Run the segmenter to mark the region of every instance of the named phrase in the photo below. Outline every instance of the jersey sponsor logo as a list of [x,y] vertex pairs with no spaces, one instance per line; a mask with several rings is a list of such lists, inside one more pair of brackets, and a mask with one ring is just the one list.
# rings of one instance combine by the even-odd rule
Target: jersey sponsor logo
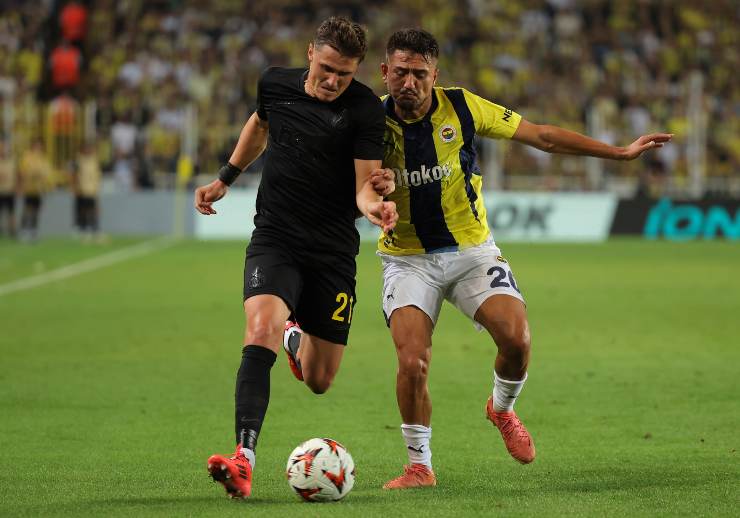
[[402,170],[397,168],[393,168],[395,175],[395,182],[396,186],[402,186],[406,187],[415,186],[419,186],[437,181],[441,181],[444,178],[449,177],[452,173],[452,167],[448,164],[438,165],[428,168],[423,163],[420,171],[409,171],[405,168]]
[[498,259],[496,260],[503,263],[507,263],[507,261],[504,257],[499,255],[496,259]]
[[513,112],[511,109],[505,108],[503,117],[502,118],[503,121],[506,122],[510,122],[510,119],[513,114]]
[[441,140],[446,143],[450,142],[456,138],[457,132],[453,126],[449,125],[444,125],[446,126],[441,127],[439,133]]

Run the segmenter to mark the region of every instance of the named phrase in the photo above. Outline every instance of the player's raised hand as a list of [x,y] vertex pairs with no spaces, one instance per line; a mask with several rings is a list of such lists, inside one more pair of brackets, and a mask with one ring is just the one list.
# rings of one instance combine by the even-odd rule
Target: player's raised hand
[[369,179],[369,181],[375,192],[379,195],[384,197],[395,191],[395,174],[391,169],[386,168],[384,169],[376,169],[371,172]]
[[672,138],[674,134],[660,133],[655,133],[641,136],[626,148],[624,158],[626,160],[632,160],[640,156],[644,152],[650,149],[663,147],[665,143],[669,142]]
[[216,214],[217,212],[212,206],[213,203],[224,197],[228,190],[228,186],[220,180],[218,179],[204,186],[198,187],[195,192],[194,203],[195,208],[202,214],[207,215]]
[[398,214],[396,208],[395,202],[389,201],[382,201],[378,202],[373,202],[368,204],[366,218],[372,223],[382,228],[382,230],[386,233],[394,228],[398,220]]

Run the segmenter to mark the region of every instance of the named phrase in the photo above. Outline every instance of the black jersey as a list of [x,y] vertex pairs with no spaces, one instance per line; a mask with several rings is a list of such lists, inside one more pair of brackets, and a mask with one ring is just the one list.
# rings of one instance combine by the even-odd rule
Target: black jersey
[[269,136],[265,162],[256,202],[257,211],[252,241],[258,243],[278,243],[308,251],[358,254],[359,236],[354,224],[356,213],[354,159],[379,160],[383,158],[384,111],[379,98],[366,86],[354,80],[336,100],[328,103],[309,96],[303,88],[308,69],[268,68],[259,81],[257,115],[269,123]]

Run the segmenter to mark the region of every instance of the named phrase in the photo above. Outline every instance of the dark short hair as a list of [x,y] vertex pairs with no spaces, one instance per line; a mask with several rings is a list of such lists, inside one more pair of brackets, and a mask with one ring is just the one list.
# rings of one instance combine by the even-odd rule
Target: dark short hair
[[360,62],[364,59],[367,49],[367,40],[365,30],[357,23],[353,22],[346,18],[342,17],[331,17],[321,23],[317,30],[314,42],[314,47],[319,47],[326,44],[330,46],[345,57],[358,58]]
[[392,55],[396,50],[409,51],[422,55],[428,61],[432,59],[437,59],[439,55],[439,45],[433,34],[421,29],[406,28],[395,32],[389,38],[386,49],[387,56]]

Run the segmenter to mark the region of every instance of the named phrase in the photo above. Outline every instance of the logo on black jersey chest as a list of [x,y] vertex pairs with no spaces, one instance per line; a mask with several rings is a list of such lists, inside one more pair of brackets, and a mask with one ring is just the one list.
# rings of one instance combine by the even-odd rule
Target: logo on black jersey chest
[[349,117],[348,110],[345,108],[338,112],[335,112],[329,119],[329,123],[333,130],[344,130],[348,128],[349,124]]

